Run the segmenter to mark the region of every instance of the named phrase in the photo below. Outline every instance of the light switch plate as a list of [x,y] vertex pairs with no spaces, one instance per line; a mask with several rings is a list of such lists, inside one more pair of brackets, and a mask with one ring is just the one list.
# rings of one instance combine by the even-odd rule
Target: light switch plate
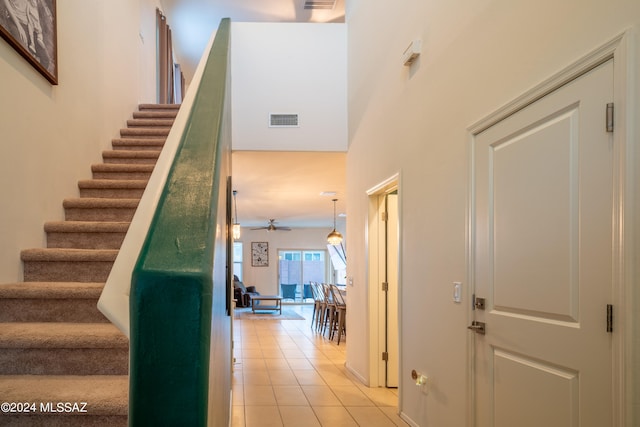
[[456,303],[460,303],[462,299],[462,283],[460,282],[453,282],[453,301]]

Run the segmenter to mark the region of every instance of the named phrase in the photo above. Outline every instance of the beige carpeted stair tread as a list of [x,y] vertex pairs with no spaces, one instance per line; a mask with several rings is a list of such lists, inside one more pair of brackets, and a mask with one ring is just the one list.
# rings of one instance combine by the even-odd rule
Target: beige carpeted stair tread
[[54,322],[42,323],[9,322],[0,324],[0,349],[11,348],[67,348],[71,349],[86,348],[128,348],[129,340],[113,325],[109,323],[58,323]]
[[120,129],[120,136],[123,137],[160,137],[165,137],[169,134],[170,128],[168,127],[163,127],[159,128],[126,128]]
[[131,172],[129,173],[138,172],[144,172],[149,173],[153,171],[155,165],[141,164],[130,164],[104,163],[99,164],[95,164],[91,166],[92,172]]
[[59,282],[22,282],[0,285],[0,298],[7,299],[40,299],[44,298],[51,299],[95,299],[99,298],[104,287],[104,283]]
[[103,158],[107,159],[133,159],[137,158],[148,159],[158,159],[161,150],[108,150],[102,152]]
[[97,179],[90,179],[86,180],[82,180],[78,181],[78,187],[81,189],[145,189],[148,181],[146,180],[119,180]]
[[[0,390],[2,390],[2,401],[25,402],[55,402],[87,402],[87,416],[106,415],[128,415],[128,376],[124,375],[59,376],[33,375],[17,376],[11,375],[9,376],[0,376]],[[54,414],[55,417],[63,417],[63,414]],[[2,424],[2,418],[0,414],[0,424]]]
[[56,248],[34,248],[21,251],[21,260],[26,261],[66,262],[86,262],[90,261],[107,262],[114,262],[118,253],[118,249],[78,249]]
[[68,233],[122,233],[127,231],[130,225],[130,222],[123,222],[79,221],[49,221],[44,224],[44,228],[45,232]]
[[150,119],[141,119],[136,118],[127,120],[127,126],[130,127],[171,127],[174,121],[173,119],[156,118]]
[[140,111],[147,110],[179,110],[181,104],[139,104],[139,107],[138,107]]
[[116,199],[94,198],[69,198],[63,200],[63,208],[82,208],[86,209],[101,208],[121,208],[125,209],[138,207],[140,199]]
[[112,145],[114,149],[119,150],[131,150],[135,149],[142,150],[160,150],[164,145],[166,138],[117,138],[112,140]]
[[160,110],[150,111],[152,110],[133,112],[133,119],[141,119],[164,118],[169,118],[173,119],[177,116],[178,110],[169,109],[167,110]]

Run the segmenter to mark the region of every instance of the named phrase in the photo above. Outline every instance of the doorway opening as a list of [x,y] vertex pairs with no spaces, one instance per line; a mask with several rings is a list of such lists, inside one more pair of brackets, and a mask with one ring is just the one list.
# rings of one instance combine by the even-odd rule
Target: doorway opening
[[398,176],[394,176],[368,192],[369,200],[368,245],[369,306],[370,362],[370,387],[398,388],[400,367],[400,341],[399,296],[401,291],[399,270],[400,258],[400,236]]

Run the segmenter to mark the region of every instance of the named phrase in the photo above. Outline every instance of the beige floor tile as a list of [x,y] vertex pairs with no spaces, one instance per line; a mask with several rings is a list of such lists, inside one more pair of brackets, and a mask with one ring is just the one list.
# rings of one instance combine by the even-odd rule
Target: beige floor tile
[[374,402],[367,397],[359,388],[354,385],[350,385],[344,386],[340,385],[336,386],[330,386],[331,389],[345,407],[350,406],[375,406]]
[[268,372],[266,370],[262,371],[254,371],[250,370],[244,372],[243,379],[243,383],[245,386],[256,385],[271,385],[271,379]]
[[369,397],[377,406],[388,406],[397,407],[398,403],[398,398],[396,394],[389,389],[380,387],[377,388],[359,387],[363,393]]
[[358,425],[348,411],[343,406],[313,406],[313,409],[322,426],[331,427],[358,427]]
[[379,407],[379,408],[396,426],[401,427],[405,427],[410,425],[404,421],[397,413],[398,412],[397,408],[393,407]]
[[235,369],[233,373],[232,374],[232,384],[237,384],[242,385],[243,383],[243,372],[241,368],[233,368]]
[[263,353],[265,359],[269,358],[270,359],[284,359],[285,357],[284,353],[278,348],[277,347],[275,348],[264,348],[262,349]]
[[378,407],[345,407],[360,426],[375,427],[395,427],[395,425]]
[[281,416],[285,427],[322,427],[311,407],[307,406],[279,406]]
[[[255,427],[278,426],[310,427],[321,426],[339,427],[343,426],[354,427],[399,426],[406,427],[406,423],[396,414],[398,394],[396,389],[368,388],[345,368],[347,343],[340,345],[317,333],[307,321],[238,321],[234,323],[235,359],[233,378],[233,392],[232,427]],[[303,307],[292,305],[291,308],[310,318],[313,306]]]
[[286,348],[281,350],[285,357],[285,358],[290,359],[306,359],[306,355],[300,350],[296,348],[294,348],[288,349]]
[[312,406],[340,406],[341,402],[331,390],[328,386],[302,386],[305,396]]
[[234,406],[232,409],[232,421],[231,423],[232,427],[245,427],[245,419],[244,406]]
[[276,427],[283,426],[282,419],[278,407],[274,405],[275,406],[249,406],[245,407],[245,421],[246,427]]
[[300,386],[273,386],[273,390],[276,398],[277,404],[280,406],[309,406],[309,403],[304,394]]
[[299,385],[297,377],[294,374],[290,369],[275,369],[273,370],[269,370],[269,374],[272,385]]
[[296,377],[300,385],[326,385],[322,377],[314,370],[293,370],[294,374]]
[[275,405],[277,404],[273,390],[272,386],[259,385],[251,386],[245,385],[244,390],[244,401],[246,406],[265,405]]
[[244,405],[244,386],[235,384],[232,387],[232,404],[235,406]]
[[306,359],[288,359],[288,361],[289,365],[292,370],[314,370],[314,366]]
[[261,348],[248,348],[250,349],[245,348],[242,352],[242,359],[262,359],[263,357],[263,353]]
[[252,369],[255,370],[266,370],[265,359],[259,358],[251,358],[247,359],[240,359],[236,361],[241,367],[245,371]]
[[328,385],[333,386],[355,386],[351,380],[343,375],[339,372],[334,372],[330,370],[320,371],[319,374]]

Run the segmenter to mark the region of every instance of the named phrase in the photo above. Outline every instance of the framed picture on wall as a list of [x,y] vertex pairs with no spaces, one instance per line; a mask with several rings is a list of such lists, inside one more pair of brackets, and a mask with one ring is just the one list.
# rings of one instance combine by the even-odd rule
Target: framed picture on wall
[[56,0],[0,0],[0,34],[5,40],[52,84],[58,85],[57,47],[56,10]]
[[268,242],[251,242],[251,261],[253,267],[264,267],[269,265]]

